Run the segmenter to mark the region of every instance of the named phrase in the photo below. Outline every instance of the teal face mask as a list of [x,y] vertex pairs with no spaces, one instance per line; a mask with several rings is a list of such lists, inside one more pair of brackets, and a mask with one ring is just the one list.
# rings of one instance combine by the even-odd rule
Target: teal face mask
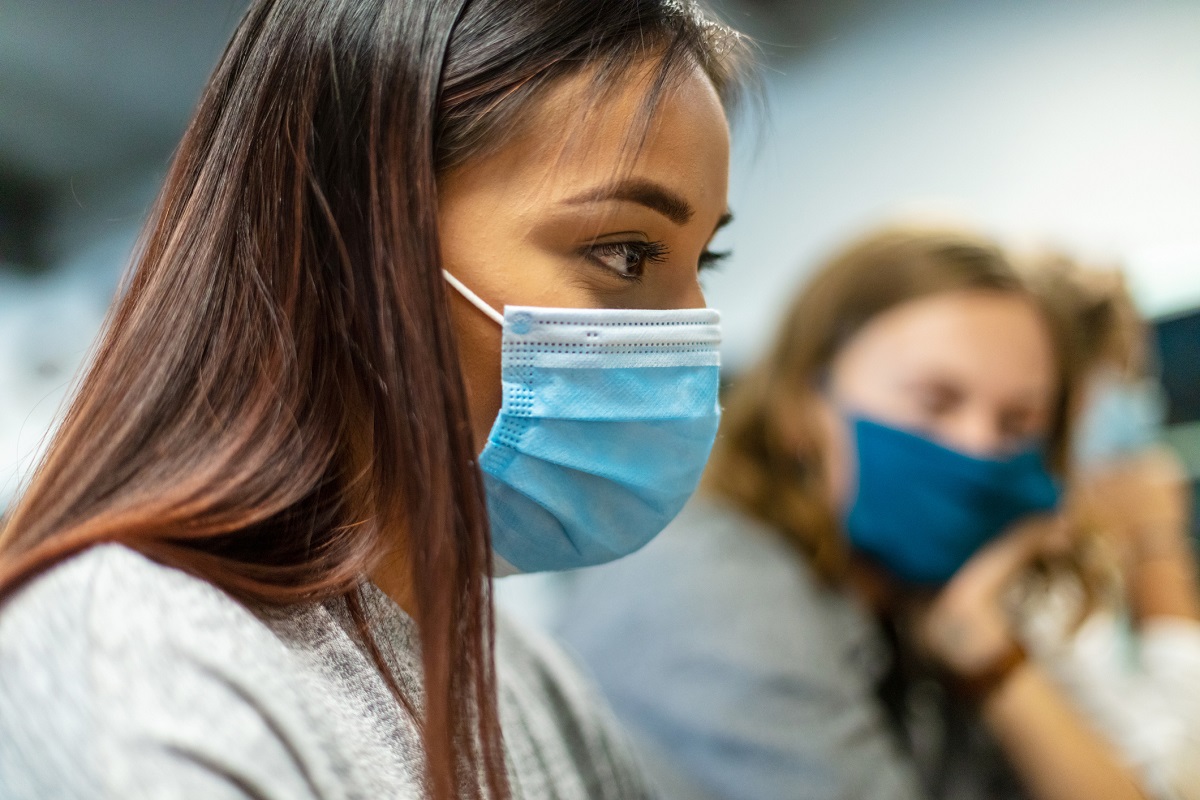
[[852,419],[858,466],[856,495],[843,521],[854,549],[876,561],[895,577],[906,583],[935,585],[945,583],[982,547],[1023,517],[1055,508],[1059,494],[1057,484],[1045,468],[1043,451],[1035,448],[1004,459],[979,459],[947,448],[921,436],[865,419]]
[[719,420],[719,314],[711,310],[562,309],[507,306],[503,317],[447,272],[446,279],[473,304],[502,326],[502,406],[481,457],[495,553],[515,571],[529,572],[571,569],[603,563],[630,554],[647,543],[670,522],[695,490],[713,444]]

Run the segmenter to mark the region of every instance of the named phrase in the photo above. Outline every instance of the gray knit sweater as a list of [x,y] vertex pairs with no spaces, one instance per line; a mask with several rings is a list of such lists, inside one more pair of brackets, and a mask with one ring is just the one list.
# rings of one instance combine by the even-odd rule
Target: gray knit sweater
[[[0,798],[231,798],[286,800],[420,797],[421,749],[417,728],[393,697],[359,641],[342,600],[256,614],[206,582],[152,562],[121,546],[109,545],[86,551],[35,580],[0,610]],[[628,749],[573,668],[553,646],[501,618],[497,632],[499,700],[513,798],[640,798],[650,793]],[[403,692],[421,704],[420,658],[412,619],[374,586],[365,586],[367,614]]]

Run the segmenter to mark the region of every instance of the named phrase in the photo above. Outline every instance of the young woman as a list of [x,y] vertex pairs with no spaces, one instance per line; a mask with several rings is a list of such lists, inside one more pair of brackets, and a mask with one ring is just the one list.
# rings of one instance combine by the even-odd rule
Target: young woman
[[1042,663],[1026,655],[1006,605],[1012,577],[1061,546],[1058,532],[1039,516],[1056,507],[1075,372],[1045,310],[993,244],[955,231],[888,230],[856,242],[816,275],[791,307],[770,353],[728,395],[724,425],[702,491],[659,539],[631,558],[566,580],[557,631],[588,662],[618,713],[639,737],[656,768],[678,796],[733,798],[999,798],[1024,794],[1043,800],[1141,797],[1139,782]]
[[0,795],[7,797],[640,797],[648,792],[629,756],[561,658],[491,615],[492,570],[560,569],[613,559],[641,545],[665,525],[697,483],[716,429],[717,315],[705,309],[696,274],[712,257],[705,248],[726,215],[728,132],[722,103],[731,93],[740,40],[687,2],[662,0],[260,0],[251,6],[207,86],[147,228],[137,265],[49,451],[0,533]]

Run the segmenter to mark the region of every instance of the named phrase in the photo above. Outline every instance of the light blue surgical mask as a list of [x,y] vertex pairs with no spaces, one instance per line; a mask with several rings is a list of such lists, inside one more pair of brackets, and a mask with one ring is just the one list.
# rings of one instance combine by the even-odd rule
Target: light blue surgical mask
[[1150,447],[1158,440],[1165,415],[1165,400],[1161,388],[1152,380],[1127,380],[1114,371],[1105,371],[1093,380],[1086,395],[1084,408],[1076,425],[1072,441],[1073,459],[1078,466],[1087,468],[1128,457]]
[[902,582],[937,586],[949,580],[978,550],[1023,517],[1054,509],[1060,496],[1056,480],[1046,471],[1044,451],[1036,446],[1003,459],[977,458],[948,448],[920,435],[862,418],[851,418],[857,461],[857,485],[855,497],[843,521],[853,548],[874,560]]
[[566,309],[506,306],[503,316],[447,272],[446,280],[473,304],[501,326],[502,406],[481,457],[495,553],[505,562],[498,571],[534,572],[579,568],[618,559],[644,546],[675,517],[697,486],[713,444],[719,422],[719,313],[709,310]]

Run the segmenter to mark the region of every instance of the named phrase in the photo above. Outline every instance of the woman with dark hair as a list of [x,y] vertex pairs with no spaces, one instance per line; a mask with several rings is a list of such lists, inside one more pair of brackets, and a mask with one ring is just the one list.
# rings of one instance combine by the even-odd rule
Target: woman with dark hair
[[696,274],[714,257],[705,248],[726,215],[728,132],[723,106],[733,90],[741,40],[688,2],[663,0],[258,0],[248,10],[203,94],[144,235],[136,265],[46,456],[0,531],[0,795],[7,797],[638,797],[648,792],[635,766],[560,656],[492,614],[492,573],[564,569],[618,558],[645,543],[673,516],[697,482],[716,430],[717,314],[705,309]]
[[768,353],[728,394],[722,430],[700,493],[658,539],[627,560],[561,577],[557,631],[586,661],[667,787],[681,786],[673,796],[746,800],[794,798],[1115,799],[1143,797],[1141,776],[1032,646],[1027,654],[1012,584],[1035,567],[1065,571],[1073,567],[1061,531],[1044,516],[1056,508],[1079,372],[1054,320],[998,247],[984,238],[958,231],[899,228],[872,232],[849,245],[817,272],[792,303]]

